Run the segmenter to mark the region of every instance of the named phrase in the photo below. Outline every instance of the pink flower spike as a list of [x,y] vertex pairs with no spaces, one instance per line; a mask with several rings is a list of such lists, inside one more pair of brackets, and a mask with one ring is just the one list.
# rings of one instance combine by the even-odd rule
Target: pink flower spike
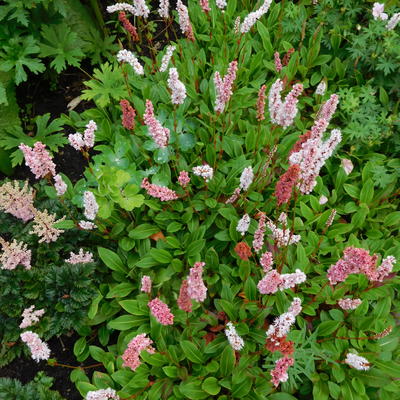
[[263,294],[272,294],[277,292],[282,282],[280,275],[276,270],[273,270],[269,272],[258,282],[257,287],[260,293]]
[[371,364],[370,364],[368,360],[363,357],[357,355],[353,353],[347,353],[346,357],[347,358],[343,361],[350,366],[358,370],[367,370],[369,369]]
[[218,113],[223,113],[225,106],[228,102],[233,93],[232,90],[233,83],[236,78],[237,64],[237,60],[233,60],[229,65],[227,73],[223,79],[221,77],[219,71],[215,72],[214,78],[214,82],[216,91],[216,100],[214,110]]
[[147,293],[151,293],[152,283],[151,279],[149,276],[145,275],[142,277],[141,284],[141,291]]
[[50,155],[47,151],[45,145],[39,141],[35,143],[33,148],[30,147],[22,143],[19,145],[19,149],[23,152],[25,159],[25,164],[30,168],[31,172],[35,175],[36,179],[42,178],[49,174],[53,176],[56,174],[55,169],[55,165]]
[[276,361],[276,365],[275,367],[271,372],[272,380],[271,380],[275,387],[280,386],[278,385],[282,382],[286,382],[288,379],[288,375],[287,371],[290,366],[294,365],[294,359],[286,356],[285,356],[280,359]]
[[174,316],[170,311],[169,307],[163,302],[158,298],[155,298],[148,303],[148,305],[152,314],[157,320],[157,321],[163,325],[171,325],[173,324]]
[[339,299],[338,301],[338,305],[344,310],[352,310],[356,309],[360,304],[361,306],[362,300],[360,299],[352,299],[349,298],[345,299]]
[[176,7],[178,14],[179,24],[182,32],[189,40],[194,41],[195,41],[193,30],[190,20],[188,11],[187,7],[183,4],[181,0],[177,0],[177,7]]
[[138,368],[141,363],[139,358],[142,351],[146,351],[151,354],[155,354],[155,349],[151,346],[153,342],[150,338],[147,338],[145,333],[136,336],[130,341],[122,357],[123,361],[124,361],[123,366],[130,368],[134,371]]
[[34,360],[38,362],[41,360],[48,360],[50,356],[50,350],[47,344],[41,340],[37,334],[30,331],[26,331],[20,335],[21,339],[29,348],[31,352],[31,355]]
[[24,309],[24,310],[22,314],[23,320],[19,326],[19,328],[24,329],[35,324],[39,322],[40,318],[44,313],[44,309],[42,309],[34,311],[35,307],[34,305],[33,305],[28,308]]
[[264,242],[264,236],[266,228],[266,217],[265,213],[261,213],[261,214],[256,232],[254,234],[253,245],[254,251],[258,252],[262,249]]
[[180,309],[186,312],[191,312],[192,310],[192,302],[188,292],[188,282],[185,278],[185,280],[183,280],[181,285],[180,290],[179,296],[177,302]]
[[258,93],[257,106],[257,117],[256,117],[258,121],[261,121],[265,119],[265,99],[266,85],[262,85]]
[[179,77],[178,72],[176,68],[170,68],[169,71],[169,77],[167,81],[169,89],[171,90],[171,100],[172,104],[176,105],[183,104],[186,97],[186,90],[185,86],[179,79]]
[[22,221],[26,222],[34,218],[34,211],[35,209],[33,203],[34,193],[33,189],[28,186],[28,182],[26,181],[21,189],[20,185],[18,181],[13,181],[11,182],[7,182],[0,186],[0,210],[9,213],[17,218],[21,219]]
[[88,124],[86,126],[83,137],[84,139],[85,145],[87,148],[91,148],[94,146],[95,138],[95,132],[97,129],[97,124],[92,120],[90,120]]
[[144,121],[148,128],[150,136],[151,136],[158,147],[162,148],[167,147],[169,140],[170,136],[170,132],[168,128],[163,128],[160,122],[155,118],[154,114],[154,110],[152,102],[150,100],[146,100],[146,108],[145,113],[143,117]]
[[18,242],[14,240],[10,243],[6,241],[0,237],[0,243],[3,249],[3,253],[0,255],[0,259],[1,269],[13,270],[19,265],[23,265],[27,271],[28,270],[31,269],[31,250],[28,250],[26,244],[22,242]]
[[76,253],[70,252],[70,258],[65,260],[67,263],[74,264],[81,264],[90,263],[94,261],[92,252],[86,252],[81,248],[80,247],[79,253]]
[[278,73],[281,72],[282,68],[282,65],[280,57],[279,52],[275,52],[274,55],[275,68]]
[[192,268],[190,268],[190,273],[188,277],[188,293],[191,299],[195,300],[199,302],[203,302],[206,298],[207,293],[207,289],[204,283],[202,278],[203,268],[206,264],[203,262],[196,262]]
[[58,196],[62,196],[66,192],[68,187],[67,186],[65,182],[63,180],[61,176],[62,175],[56,174],[54,177],[54,181],[55,181],[54,185]]
[[203,12],[205,12],[207,14],[211,11],[208,0],[199,0],[200,6],[202,8]]
[[96,201],[96,199],[93,193],[89,191],[85,191],[84,194],[83,201],[84,199],[84,214],[86,218],[90,220],[94,220],[96,217],[99,207]]
[[125,129],[132,130],[135,128],[135,119],[136,113],[135,109],[131,106],[128,100],[122,100],[121,99],[120,104],[122,111],[122,124]]
[[163,186],[159,186],[154,184],[151,184],[148,180],[148,178],[144,178],[142,181],[141,187],[146,190],[147,194],[153,197],[158,198],[162,201],[167,201],[174,200],[178,199],[178,196],[175,191]]
[[100,389],[95,391],[91,391],[87,392],[85,400],[120,400],[120,398],[117,394],[115,390],[110,388],[106,388],[108,389]]
[[266,252],[262,254],[260,258],[260,264],[263,268],[263,270],[266,274],[267,273],[271,270],[273,263],[273,254],[270,252]]
[[187,171],[181,171],[178,178],[178,182],[184,189],[190,183],[190,179],[189,175]]

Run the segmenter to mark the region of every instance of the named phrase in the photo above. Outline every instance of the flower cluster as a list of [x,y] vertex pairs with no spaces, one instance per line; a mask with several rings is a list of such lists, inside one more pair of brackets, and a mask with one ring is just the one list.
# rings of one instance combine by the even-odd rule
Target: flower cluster
[[126,15],[124,11],[120,11],[119,14],[119,19],[122,24],[124,28],[131,36],[133,41],[139,41],[139,36],[137,32],[136,27],[132,25],[126,16]]
[[172,45],[168,45],[170,46],[167,46],[166,52],[161,61],[161,66],[159,70],[160,72],[164,72],[167,70],[169,62],[176,47]]
[[264,238],[266,227],[266,217],[265,213],[261,213],[257,229],[254,234],[253,242],[252,245],[255,251],[258,252],[262,249],[264,242]]
[[257,21],[259,19],[265,14],[267,13],[272,2],[272,0],[265,0],[261,7],[257,10],[247,15],[243,21],[243,22],[240,27],[240,31],[243,35],[243,33],[247,33]]
[[327,87],[326,81],[322,80],[318,85],[315,91],[316,96],[317,95],[321,95],[321,96],[325,94]]
[[143,292],[147,293],[151,293],[152,283],[150,276],[144,275],[141,280],[141,286],[140,291]]
[[33,305],[28,308],[24,309],[23,313],[22,314],[23,320],[19,326],[22,329],[24,329],[35,324],[40,321],[40,317],[45,313],[44,309],[42,309],[34,311],[35,307],[34,305]]
[[388,30],[392,30],[395,29],[395,28],[400,21],[400,13],[395,13],[390,19],[387,24],[386,27]]
[[228,322],[227,325],[227,329],[225,329],[225,335],[226,335],[231,346],[234,350],[239,351],[244,347],[244,342],[242,338],[238,335],[234,326],[232,322]]
[[57,240],[60,234],[64,232],[63,230],[55,228],[54,224],[58,223],[64,220],[65,216],[58,220],[56,220],[56,214],[49,214],[47,210],[44,210],[43,212],[36,210],[34,218],[34,224],[31,231],[28,233],[38,235],[40,238],[39,243],[45,242],[49,243]]
[[344,310],[353,310],[357,308],[362,302],[362,300],[360,299],[353,299],[347,298],[345,299],[339,299],[338,301],[338,305]]
[[186,279],[184,280],[183,280],[181,284],[179,296],[177,302],[180,309],[186,312],[191,312],[192,310],[192,304],[191,299],[188,292],[188,280]]
[[33,189],[28,186],[28,182],[26,180],[22,188],[17,180],[12,182],[7,182],[0,186],[0,210],[9,213],[14,216],[26,222],[34,218],[34,211],[33,200],[34,194]]
[[140,75],[144,75],[144,70],[142,66],[139,62],[137,58],[131,51],[125,49],[121,50],[117,53],[117,58],[118,62],[125,62],[131,65],[136,74]]
[[111,6],[107,6],[106,10],[107,10],[108,13],[110,13],[122,11],[127,11],[134,15],[135,15],[136,11],[134,6],[130,4],[126,3],[117,3]]
[[270,252],[266,252],[262,254],[260,258],[260,265],[262,266],[264,273],[266,273],[270,271],[272,267],[273,263],[273,254]]
[[121,99],[120,104],[122,111],[122,124],[125,129],[132,130],[135,128],[135,119],[136,113],[135,109],[131,106],[128,100],[122,100]]
[[188,283],[188,293],[190,298],[199,302],[203,302],[206,298],[207,293],[207,289],[204,283],[202,278],[203,268],[206,264],[203,262],[196,262],[192,268],[190,268],[190,272],[187,279]]
[[189,175],[187,171],[180,171],[178,178],[178,183],[184,188],[190,183],[190,179]]
[[146,100],[146,106],[145,113],[143,117],[145,123],[148,127],[149,133],[158,147],[162,148],[167,147],[169,140],[170,136],[170,132],[168,128],[164,128],[159,121],[155,118],[154,114],[154,110],[152,102],[150,100]]
[[68,137],[71,146],[77,150],[81,150],[84,148],[88,149],[94,147],[95,132],[97,129],[97,124],[92,120],[90,120],[86,127],[83,135],[78,132],[74,134],[70,134]]
[[347,353],[346,357],[347,358],[343,361],[350,366],[358,370],[367,370],[370,368],[370,364],[368,360],[363,357],[357,355],[353,353]]
[[101,389],[94,391],[89,391],[86,395],[86,396],[85,400],[120,400],[120,398],[117,394],[115,390],[110,388],[106,388],[108,389]]
[[62,175],[56,174],[54,177],[54,186],[56,190],[56,192],[58,196],[62,196],[67,190],[68,186],[67,185],[63,180],[61,176]]
[[293,189],[299,179],[300,169],[299,165],[295,164],[289,166],[288,170],[280,177],[276,185],[275,192],[274,194],[277,200],[277,205],[279,206],[288,202],[292,195]]
[[151,339],[147,338],[145,332],[134,337],[129,343],[122,357],[123,361],[124,361],[123,366],[130,368],[134,371],[138,368],[141,363],[139,358],[141,351],[146,351],[151,354],[155,354],[155,349],[151,346],[153,342]]
[[23,152],[25,160],[25,164],[30,168],[31,172],[35,175],[36,179],[39,179],[50,175],[54,176],[56,174],[55,169],[55,165],[50,155],[46,149],[46,145],[45,145],[39,141],[35,143],[33,148],[21,143],[18,148]]
[[161,17],[164,18],[168,18],[169,16],[169,0],[160,0],[158,12]]
[[247,232],[251,221],[249,216],[248,214],[244,214],[243,216],[238,222],[236,229],[242,236]]
[[167,81],[169,89],[171,90],[171,100],[172,104],[183,104],[184,101],[186,97],[186,90],[185,86],[179,79],[179,77],[178,72],[176,68],[170,68],[169,71],[169,77]]
[[96,199],[93,193],[89,191],[85,191],[84,194],[83,198],[84,204],[84,214],[86,218],[90,220],[94,220],[96,217],[99,207],[96,201]]
[[252,254],[251,248],[250,247],[246,242],[242,241],[237,243],[234,249],[235,253],[243,260],[248,261]]
[[200,4],[201,9],[202,7],[203,13],[204,11],[207,15],[211,10],[211,8],[210,8],[208,0],[200,0],[199,2]]
[[181,0],[177,0],[177,13],[178,11],[179,24],[182,32],[189,40],[194,41],[195,41],[193,30],[190,20],[188,11],[187,7],[183,4]]
[[294,359],[290,357],[284,356],[276,361],[275,367],[271,372],[272,380],[271,380],[275,387],[276,387],[282,382],[286,382],[288,379],[288,375],[287,371],[290,366],[294,365]]
[[70,252],[70,258],[65,260],[67,263],[74,264],[81,264],[90,263],[94,261],[92,252],[85,252],[81,247],[78,253],[76,253]]
[[192,168],[192,173],[193,171],[194,175],[199,176],[205,179],[205,182],[209,182],[213,177],[213,172],[214,174],[213,168],[208,165],[209,164],[206,164],[198,166]]
[[178,199],[176,192],[166,187],[153,184],[149,182],[148,178],[144,178],[141,183],[141,187],[146,190],[147,194],[153,197],[158,198],[162,201],[167,201],[174,200]]
[[275,52],[274,54],[274,58],[275,68],[278,73],[281,72],[282,68],[283,68],[282,65],[280,57],[279,52]]
[[261,294],[271,294],[275,293],[279,290],[281,291],[287,289],[292,288],[301,283],[305,282],[306,276],[301,270],[297,269],[294,273],[280,274],[274,270],[267,272],[265,276],[260,280],[257,286]]
[[148,303],[148,307],[149,307],[152,314],[157,320],[157,321],[163,325],[171,325],[173,324],[174,316],[170,311],[169,307],[163,302],[158,298],[155,298]]
[[257,117],[256,117],[258,121],[261,121],[265,119],[265,99],[266,85],[262,85],[258,93],[257,106]]
[[295,322],[296,316],[300,313],[302,308],[301,305],[301,299],[296,297],[293,300],[287,312],[279,316],[269,328],[266,335],[270,338],[277,337],[282,337],[286,336],[289,331],[291,327]]
[[237,60],[233,60],[229,65],[227,73],[222,80],[220,73],[217,71],[214,76],[214,82],[216,90],[215,111],[219,113],[222,113],[232,94],[232,87],[233,83],[236,78],[237,66]]
[[285,229],[277,228],[277,226],[271,221],[267,221],[266,225],[267,225],[271,232],[272,237],[278,247],[284,247],[293,244],[297,243],[301,240],[301,236],[299,235],[295,235],[289,230],[291,229]]
[[23,265],[27,271],[28,270],[31,269],[31,250],[28,250],[26,244],[22,242],[18,242],[14,240],[10,243],[6,241],[0,237],[0,243],[3,249],[3,253],[0,255],[0,259],[1,269],[13,270],[19,265]]
[[382,3],[375,2],[373,5],[372,14],[375,20],[387,20],[388,18],[388,14],[384,13],[384,4]]
[[31,352],[31,355],[34,360],[38,362],[41,360],[48,360],[50,356],[50,350],[45,342],[42,341],[36,333],[29,331],[25,331],[20,335],[21,339],[29,348]]

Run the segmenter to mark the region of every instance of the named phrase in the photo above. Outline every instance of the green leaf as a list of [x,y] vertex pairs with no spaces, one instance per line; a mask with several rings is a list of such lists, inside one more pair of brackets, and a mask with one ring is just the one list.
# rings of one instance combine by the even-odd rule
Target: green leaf
[[122,331],[130,329],[134,327],[140,326],[146,323],[148,323],[149,319],[148,317],[144,316],[123,315],[115,319],[110,321],[107,325],[108,328]]
[[394,361],[388,361],[374,360],[374,365],[380,369],[382,371],[392,377],[396,378],[400,378],[400,363],[398,363]]
[[135,288],[135,287],[136,286],[129,282],[123,282],[121,283],[116,285],[107,293],[106,298],[124,297],[131,293]]
[[372,180],[373,179],[368,179],[364,184],[361,190],[360,195],[360,202],[367,204],[370,204],[373,198],[374,194],[374,184]]
[[118,272],[127,273],[128,269],[123,263],[119,256],[114,252],[108,249],[102,247],[98,247],[99,256],[106,266],[113,270]]
[[244,291],[247,299],[250,300],[257,300],[257,288],[254,280],[250,277],[249,276],[245,283],[244,287]]
[[73,350],[74,355],[78,357],[80,355],[84,352],[87,346],[87,342],[85,337],[81,337],[75,342]]
[[268,396],[268,400],[297,400],[295,397],[287,393],[281,392],[279,393],[275,393]]
[[341,323],[340,321],[323,321],[318,327],[318,336],[327,336],[334,332],[336,330],[337,330]]
[[150,256],[159,263],[164,264],[168,264],[172,261],[173,257],[170,252],[166,251],[168,250],[152,248],[150,251]]
[[98,309],[98,306],[103,297],[101,293],[99,293],[93,300],[89,308],[88,313],[88,317],[89,319],[93,319],[97,313]]
[[194,363],[198,364],[202,364],[204,361],[203,354],[192,342],[185,340],[180,343],[180,344],[183,351],[185,355],[188,359]]
[[235,357],[234,351],[231,346],[226,346],[221,355],[220,368],[221,375],[224,377],[229,376],[233,370],[235,363],[236,358]]
[[204,239],[200,239],[192,242],[187,246],[186,253],[189,258],[194,257],[199,255],[205,244],[205,240]]
[[238,383],[234,383],[232,387],[232,393],[233,397],[237,398],[241,398],[245,396],[250,392],[252,385],[252,380],[249,376],[245,376],[243,380],[242,380]]
[[149,315],[149,311],[147,306],[145,304],[141,303],[137,300],[121,300],[123,301],[119,301],[120,306],[125,310],[131,314],[144,316]]
[[211,395],[217,395],[219,392],[221,388],[218,383],[218,380],[214,377],[208,377],[203,381],[202,386],[201,386],[204,391]]
[[179,387],[180,392],[187,398],[194,400],[200,400],[204,399],[208,397],[208,394],[202,390],[200,381],[182,381]]
[[143,224],[139,225],[129,232],[128,236],[134,239],[143,239],[147,238],[153,234],[159,232],[160,229],[157,226],[148,224]]
[[55,228],[62,229],[71,229],[75,228],[75,224],[74,221],[70,220],[62,220],[64,221],[57,222],[53,225]]

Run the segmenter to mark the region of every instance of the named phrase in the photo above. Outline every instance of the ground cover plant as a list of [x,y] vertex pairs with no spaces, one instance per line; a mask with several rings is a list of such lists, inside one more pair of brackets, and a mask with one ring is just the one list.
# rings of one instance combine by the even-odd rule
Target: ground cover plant
[[[378,100],[371,94],[378,83],[371,81],[353,89],[346,63],[328,54],[323,23],[302,29],[320,7],[331,7],[333,2],[265,3],[256,4],[189,2],[188,8],[178,0],[176,11],[162,1],[158,13],[167,23],[175,17],[180,29],[170,46],[158,51],[154,44],[147,5],[142,2],[114,4],[107,8],[111,18],[117,14],[128,35],[119,37],[120,49],[113,60],[99,65],[82,96],[97,106],[80,114],[73,112],[60,118],[79,132],[68,136],[69,144],[87,160],[86,178],[75,183],[58,174],[48,149],[38,141],[33,145],[20,144],[21,155],[52,201],[60,200],[61,206],[49,205],[46,217],[31,204],[26,209],[36,224],[35,233],[53,247],[66,235],[65,244],[76,248],[70,260],[83,271],[95,257],[101,278],[73,352],[80,363],[90,356],[104,367],[90,376],[85,369],[75,368],[70,376],[85,399],[205,399],[209,398],[282,399],[391,399],[399,389],[398,302],[399,214],[396,192],[398,162],[391,153],[379,154],[394,140],[395,123],[387,129],[374,122],[373,137],[352,135],[360,128],[348,127],[350,123],[362,124],[362,113],[388,106],[390,89],[383,87]],[[41,331],[33,327],[21,334],[34,359],[54,363]],[[3,244],[2,269],[24,263],[23,249]],[[25,198],[27,193],[5,199],[1,208],[10,213]],[[79,251],[91,233],[97,236],[98,247],[90,253]],[[380,17],[382,35],[385,25],[382,6],[371,6],[369,19]],[[351,98],[369,104],[355,116],[351,114]],[[140,43],[152,50],[138,58],[132,51]],[[299,16],[296,26],[284,21]],[[394,7],[389,17],[399,19]],[[378,126],[382,129],[382,139],[375,133]],[[66,236],[80,234],[74,241]],[[341,97],[348,98],[343,109]]]

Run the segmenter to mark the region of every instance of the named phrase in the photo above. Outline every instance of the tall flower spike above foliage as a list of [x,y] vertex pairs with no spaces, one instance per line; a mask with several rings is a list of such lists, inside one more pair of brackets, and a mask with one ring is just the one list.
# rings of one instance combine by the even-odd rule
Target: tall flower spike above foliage
[[258,227],[254,235],[253,244],[252,244],[255,251],[258,252],[262,249],[264,242],[264,236],[266,228],[266,217],[265,213],[261,213],[258,225]]
[[257,117],[256,117],[258,121],[261,121],[265,119],[265,98],[266,84],[262,85],[258,93],[257,106]]
[[243,216],[238,222],[236,229],[243,237],[246,232],[247,232],[251,222],[250,218],[248,214],[244,214]]
[[248,14],[243,21],[240,27],[240,32],[243,34],[249,32],[252,27],[263,15],[267,13],[272,2],[272,0],[265,0],[262,6],[257,10]]
[[22,314],[23,320],[19,326],[19,328],[24,329],[33,325],[39,322],[40,318],[44,313],[44,309],[42,309],[34,311],[35,307],[35,305],[33,305],[28,308],[24,309],[23,313]]
[[205,12],[207,15],[211,10],[211,9],[209,5],[209,1],[207,0],[199,0],[200,6],[202,8],[203,12]]
[[149,307],[152,314],[157,320],[160,324],[165,325],[171,325],[173,324],[174,316],[170,311],[169,307],[163,302],[158,298],[155,298],[148,303],[148,307]]
[[120,101],[120,105],[122,110],[122,125],[125,129],[132,130],[135,128],[135,120],[136,112],[134,108],[130,105],[129,101],[124,99]]
[[10,243],[6,241],[0,237],[0,243],[4,252],[0,255],[0,259],[1,269],[13,270],[19,265],[23,265],[27,270],[31,269],[31,250],[28,250],[26,244],[22,242],[18,242],[14,240]]
[[384,4],[382,3],[375,2],[373,5],[372,14],[375,20],[386,20],[388,19],[388,15],[385,13],[384,12]]
[[147,194],[153,197],[158,198],[162,201],[169,201],[178,199],[178,196],[175,191],[172,190],[166,187],[153,184],[149,182],[148,178],[144,178],[142,181],[141,187],[146,190]]
[[160,0],[159,3],[159,5],[158,12],[161,17],[166,19],[167,18],[169,17],[169,0]]
[[357,308],[362,302],[362,300],[357,298],[355,299],[345,298],[347,299],[339,299],[338,301],[338,305],[344,310],[353,310]]
[[152,283],[150,276],[144,275],[141,280],[141,292],[150,293],[151,293]]
[[56,214],[49,214],[47,210],[45,210],[42,212],[36,209],[34,219],[34,224],[31,231],[28,233],[38,235],[40,238],[39,243],[45,242],[49,243],[57,240],[60,234],[64,232],[63,230],[55,228],[53,225],[64,220],[65,216],[58,220],[56,220]]
[[65,260],[67,263],[74,264],[83,264],[90,263],[94,261],[92,252],[85,252],[81,247],[78,253],[76,253],[70,252],[70,258]]
[[281,98],[281,93],[283,89],[283,81],[279,79],[271,86],[269,94],[269,108],[270,116],[272,123],[280,126],[286,128],[293,124],[294,119],[296,116],[298,111],[297,107],[298,99],[303,90],[303,84],[295,84],[292,89],[286,97],[283,102]]
[[223,113],[225,106],[228,102],[233,93],[232,90],[233,83],[236,78],[237,66],[237,60],[233,60],[229,65],[227,73],[222,80],[220,73],[216,70],[214,77],[214,81],[216,92],[216,98],[214,110],[218,113]]
[[225,8],[226,8],[227,4],[226,0],[216,0],[216,4],[218,8],[222,10],[223,13]]
[[385,27],[389,30],[394,30],[399,22],[400,22],[400,13],[395,13],[390,19]]
[[166,52],[162,58],[161,63],[160,72],[164,72],[167,70],[169,62],[170,62],[171,58],[176,47],[172,45],[168,45],[170,46],[167,46]]
[[62,196],[67,190],[67,185],[63,180],[61,176],[62,175],[56,174],[54,177],[54,186],[56,190],[56,192],[58,196]]
[[46,145],[45,145],[39,141],[35,143],[33,148],[30,147],[22,143],[19,145],[19,149],[23,152],[25,159],[25,163],[30,169],[37,179],[45,177],[49,174],[53,176],[56,174],[55,169],[55,165],[50,155],[46,149]]
[[150,100],[146,100],[146,108],[145,113],[143,117],[144,121],[148,128],[149,133],[158,147],[162,148],[167,147],[169,140],[170,136],[170,132],[168,128],[164,128],[159,121],[155,118],[154,114],[154,110],[152,102]]
[[89,191],[85,191],[84,194],[83,198],[84,204],[84,214],[86,218],[90,220],[94,220],[96,217],[99,207],[96,201],[96,199],[93,193]]
[[318,112],[317,119],[324,120],[326,120],[328,124],[331,119],[337,108],[339,101],[339,96],[336,94],[332,94],[328,100],[324,103]]
[[50,356],[50,350],[47,344],[41,340],[37,334],[30,331],[25,331],[20,335],[21,339],[29,348],[31,352],[32,359],[38,362],[41,360],[48,360]]
[[172,104],[183,104],[184,101],[186,97],[186,89],[184,84],[179,80],[179,76],[178,72],[176,68],[170,68],[169,71],[169,77],[167,81],[169,89],[171,90],[171,100]]
[[276,387],[282,382],[286,382],[288,379],[288,375],[287,371],[290,366],[294,365],[294,359],[290,357],[286,356],[284,356],[276,361],[276,363],[275,367],[271,372],[272,380],[271,380],[275,387]]
[[189,175],[187,171],[180,171],[178,179],[178,183],[184,188],[190,183],[190,179]]
[[264,272],[266,273],[270,271],[272,267],[273,263],[273,254],[270,252],[266,252],[262,254],[260,258],[260,264],[262,267]]
[[275,193],[274,194],[277,200],[277,205],[279,206],[288,202],[292,196],[294,186],[296,185],[300,173],[300,169],[299,165],[295,164],[290,166],[289,166],[288,170],[280,177],[276,185]]
[[274,55],[275,68],[278,73],[281,72],[282,68],[282,63],[280,57],[279,52],[275,52]]
[[111,388],[108,388],[104,389],[100,389],[95,391],[91,391],[87,392],[85,400],[120,400],[120,398],[115,390]]
[[68,139],[70,144],[74,149],[79,151],[84,149],[88,150],[94,146],[95,136],[95,132],[97,129],[97,124],[92,120],[90,120],[87,125],[83,135],[78,132],[74,134],[69,134]]
[[197,166],[192,168],[193,173],[197,176],[203,177],[205,180],[205,182],[209,182],[213,177],[213,168],[208,165],[209,164],[203,164],[205,165]]
[[139,41],[139,36],[137,32],[136,27],[132,25],[128,18],[127,18],[125,13],[124,11],[120,11],[119,14],[119,19],[123,26],[126,31],[130,34],[133,41]]
[[10,214],[26,222],[34,218],[34,211],[35,209],[33,203],[34,192],[32,188],[30,188],[27,181],[25,181],[22,189],[18,181],[13,181],[11,182],[7,182],[0,186],[0,210]]
[[239,188],[246,192],[252,183],[254,178],[254,173],[252,167],[250,166],[251,167],[246,167],[243,171],[240,178],[240,183]]
[[144,75],[144,70],[142,66],[139,62],[137,58],[131,51],[125,49],[121,50],[117,53],[117,58],[118,62],[124,62],[130,64],[136,74],[140,75]]
[[188,292],[188,282],[186,278],[184,281],[183,279],[180,289],[179,296],[177,301],[179,309],[180,309],[186,312],[191,312],[192,310],[192,302]]
[[190,272],[188,278],[187,277],[188,283],[188,293],[191,299],[195,300],[199,302],[203,302],[206,298],[207,293],[207,289],[204,283],[202,278],[203,268],[206,264],[203,262],[196,262],[192,268],[190,268]]
[[149,338],[147,338],[145,332],[134,337],[129,343],[122,357],[123,361],[124,361],[123,366],[127,367],[134,371],[138,368],[141,363],[140,360],[140,354],[142,351],[146,351],[151,354],[155,354],[155,349],[151,346],[154,342]]
[[291,327],[295,322],[296,316],[300,313],[302,308],[301,305],[301,299],[296,297],[293,300],[287,312],[283,314],[276,318],[273,324],[268,327],[267,335],[270,339],[282,337],[286,336],[289,331]]
[[233,322],[229,322],[227,323],[227,327],[225,330],[225,334],[231,346],[234,350],[238,351],[242,350],[244,346],[244,342],[242,338],[238,335],[236,329],[232,323]]
[[182,32],[190,41],[195,41],[193,30],[190,20],[188,11],[187,7],[183,4],[181,0],[178,0],[177,3],[177,8],[176,8],[178,13],[179,23]]
[[117,3],[111,6],[107,6],[106,10],[107,10],[108,13],[118,12],[121,11],[125,11],[129,12],[134,15],[136,15],[135,7],[133,5],[126,3]]
[[272,221],[267,221],[267,223],[266,224],[271,231],[271,235],[275,243],[278,247],[284,247],[293,244],[297,243],[301,240],[301,236],[292,234],[290,230],[286,228],[282,229],[277,227]]

